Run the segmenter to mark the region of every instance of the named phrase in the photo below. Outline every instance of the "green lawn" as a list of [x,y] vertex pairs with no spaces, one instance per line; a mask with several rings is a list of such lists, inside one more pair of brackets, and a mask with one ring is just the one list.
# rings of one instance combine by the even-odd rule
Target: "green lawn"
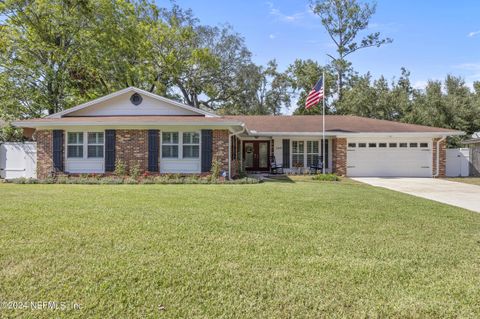
[[453,181],[457,182],[460,182],[469,184],[478,185],[480,186],[480,177],[460,177],[456,178],[449,178],[447,179]]
[[[22,185],[0,184],[0,307],[0,317],[64,318],[282,318],[361,317],[434,318],[447,317],[480,318],[480,214],[386,190],[352,182],[330,183],[299,181],[295,183],[266,183],[254,185],[120,185],[116,186],[50,185]],[[64,310],[6,309],[5,302],[66,302]],[[72,309],[71,303],[80,303],[80,310]]]

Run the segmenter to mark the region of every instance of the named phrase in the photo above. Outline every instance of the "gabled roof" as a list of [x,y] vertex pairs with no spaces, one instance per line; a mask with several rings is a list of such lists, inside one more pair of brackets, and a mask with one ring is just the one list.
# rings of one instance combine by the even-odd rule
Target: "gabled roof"
[[130,87],[123,89],[96,99],[82,104],[54,114],[50,115],[44,118],[61,118],[71,113],[90,107],[109,100],[119,96],[130,92],[134,92],[142,95],[150,97],[157,100],[171,105],[177,107],[202,115],[212,117],[219,117],[216,114],[187,105],[158,95],[135,87]]
[[[348,134],[357,133],[433,133],[441,135],[463,135],[464,133],[460,131],[449,129],[418,125],[385,120],[381,120],[355,116],[331,115],[325,116],[325,128],[326,132],[344,133]],[[322,115],[270,116],[272,115],[258,116],[253,116],[225,116],[225,118],[234,119],[244,122],[248,132],[253,135],[257,134],[268,135],[278,135],[282,133],[293,135],[296,133],[322,133]]]

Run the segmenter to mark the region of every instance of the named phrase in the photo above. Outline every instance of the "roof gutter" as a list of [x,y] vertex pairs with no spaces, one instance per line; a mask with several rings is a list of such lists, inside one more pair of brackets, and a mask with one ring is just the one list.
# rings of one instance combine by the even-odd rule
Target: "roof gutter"
[[[465,135],[465,133],[460,131],[444,132],[352,132],[334,131],[330,131],[325,133],[326,136],[344,137],[352,138],[377,137],[416,137],[423,136],[427,137],[436,136],[444,137],[451,136],[458,136]],[[254,130],[247,130],[248,135],[255,136],[269,137],[270,136],[280,136],[278,137],[287,136],[322,136],[322,132],[258,132]]]
[[105,127],[112,126],[118,127],[119,126],[133,127],[144,126],[184,126],[188,125],[193,126],[241,126],[244,124],[241,122],[232,121],[218,122],[214,121],[210,122],[206,121],[204,122],[182,121],[173,122],[171,121],[150,121],[138,122],[126,121],[104,122],[86,122],[82,121],[78,122],[61,122],[47,121],[43,122],[37,121],[25,121],[16,121],[11,123],[17,127],[39,128],[60,127],[87,126],[101,126]]

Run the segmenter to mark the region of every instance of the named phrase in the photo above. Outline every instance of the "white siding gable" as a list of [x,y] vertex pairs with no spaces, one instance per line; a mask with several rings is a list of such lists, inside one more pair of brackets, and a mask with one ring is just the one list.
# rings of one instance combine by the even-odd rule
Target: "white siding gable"
[[66,116],[125,116],[148,115],[176,115],[180,116],[185,115],[200,115],[200,114],[184,108],[179,107],[163,101],[141,94],[143,100],[140,105],[135,105],[130,101],[130,97],[136,92],[129,92],[112,98],[82,109],[70,113]]

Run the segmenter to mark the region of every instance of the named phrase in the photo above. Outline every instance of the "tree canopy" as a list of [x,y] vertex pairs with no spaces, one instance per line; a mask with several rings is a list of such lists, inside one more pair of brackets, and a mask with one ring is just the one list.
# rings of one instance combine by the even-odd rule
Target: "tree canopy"
[[[322,65],[312,59],[297,59],[282,71],[274,58],[265,65],[255,64],[243,37],[228,25],[206,26],[188,9],[184,9],[175,4],[166,9],[148,0],[2,0],[0,6],[0,117],[8,122],[17,119],[39,117],[66,109],[78,104],[129,86],[135,86],[195,107],[213,110],[221,114],[280,114],[293,107],[294,114],[319,114],[320,108],[304,109],[306,96],[324,71],[326,75],[326,105],[328,114],[346,114],[458,129],[470,133],[480,130],[480,82],[474,83],[474,90],[470,89],[460,77],[447,75],[444,81],[429,81],[425,89],[412,88],[409,71],[402,69],[398,78],[388,79],[382,76],[375,80],[370,74],[358,74],[346,57],[359,50],[392,42],[390,38],[382,38],[379,33],[368,33],[367,26],[376,9],[376,4],[362,4],[355,0],[327,0],[311,2],[313,11],[320,16],[323,25],[337,48],[329,65]],[[18,138],[18,133],[7,126],[0,134],[2,140]]]

